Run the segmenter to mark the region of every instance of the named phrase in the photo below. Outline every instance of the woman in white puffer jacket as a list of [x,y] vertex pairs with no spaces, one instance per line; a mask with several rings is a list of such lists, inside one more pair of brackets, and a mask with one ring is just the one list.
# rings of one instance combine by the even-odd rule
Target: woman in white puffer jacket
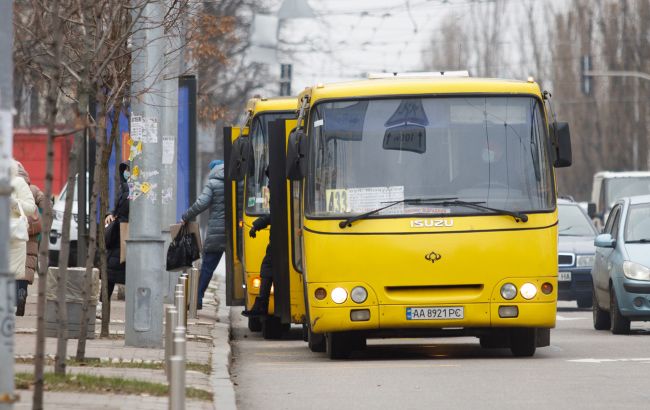
[[[27,216],[35,214],[37,208],[33,196],[29,187],[23,178],[18,175],[18,166],[16,161],[12,159],[11,170],[11,182],[12,192],[11,196],[10,217],[12,219],[20,218],[21,214],[18,204],[22,207],[23,211]],[[23,276],[25,271],[26,253],[26,241],[11,239],[10,241],[9,257],[10,265],[10,272],[17,276]]]

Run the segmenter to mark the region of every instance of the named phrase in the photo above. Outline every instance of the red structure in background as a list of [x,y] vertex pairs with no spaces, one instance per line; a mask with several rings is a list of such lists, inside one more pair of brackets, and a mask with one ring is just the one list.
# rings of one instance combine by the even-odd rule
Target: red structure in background
[[[27,171],[33,184],[37,185],[41,190],[45,191],[45,182],[47,158],[47,129],[43,127],[39,128],[14,128],[13,156],[16,160],[20,161]],[[73,136],[71,135],[54,137],[54,144],[53,179],[52,194],[57,195],[65,184],[68,176],[69,153],[71,152],[73,144]]]

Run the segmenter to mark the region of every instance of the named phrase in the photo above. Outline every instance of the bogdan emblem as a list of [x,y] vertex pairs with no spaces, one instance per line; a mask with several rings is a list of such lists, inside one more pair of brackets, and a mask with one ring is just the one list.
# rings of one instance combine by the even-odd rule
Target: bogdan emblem
[[436,261],[440,260],[442,256],[440,254],[436,254],[438,253],[432,251],[426,255],[425,254],[425,259],[431,262],[431,263],[435,263]]

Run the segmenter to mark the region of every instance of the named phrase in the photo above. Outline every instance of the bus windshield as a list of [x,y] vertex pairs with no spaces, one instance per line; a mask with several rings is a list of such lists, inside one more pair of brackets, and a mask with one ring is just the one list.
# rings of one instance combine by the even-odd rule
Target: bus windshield
[[[546,124],[541,103],[537,98],[525,96],[489,96],[485,97],[435,97],[332,101],[315,104],[310,115],[310,156],[307,180],[305,211],[307,216],[335,218],[377,209],[389,202],[413,198],[450,197],[508,211],[523,212],[548,211],[554,209],[554,193]],[[476,214],[482,212],[472,207],[449,205],[443,206],[406,201],[375,214],[380,217],[387,214]]]
[[254,154],[254,165],[249,171],[246,181],[246,213],[249,215],[257,215],[268,214],[269,210],[268,176],[264,173],[268,165],[268,131],[269,123],[280,119],[284,120],[294,118],[296,114],[290,113],[269,113],[256,116],[253,120],[250,135],[250,139]]

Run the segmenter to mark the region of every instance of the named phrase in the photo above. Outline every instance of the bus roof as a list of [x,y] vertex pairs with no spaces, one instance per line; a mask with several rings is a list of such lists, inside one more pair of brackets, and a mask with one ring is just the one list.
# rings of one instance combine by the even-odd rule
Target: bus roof
[[401,95],[459,94],[527,94],[542,97],[538,84],[533,81],[524,81],[488,78],[454,77],[447,77],[441,76],[428,78],[414,78],[402,77],[360,80],[348,82],[321,84],[306,88],[299,96],[300,99],[305,95],[310,95],[311,104],[318,100],[378,96]]
[[281,97],[265,98],[255,97],[248,100],[247,107],[247,111],[255,115],[262,112],[277,111],[297,111],[297,97],[293,96],[288,97]]

